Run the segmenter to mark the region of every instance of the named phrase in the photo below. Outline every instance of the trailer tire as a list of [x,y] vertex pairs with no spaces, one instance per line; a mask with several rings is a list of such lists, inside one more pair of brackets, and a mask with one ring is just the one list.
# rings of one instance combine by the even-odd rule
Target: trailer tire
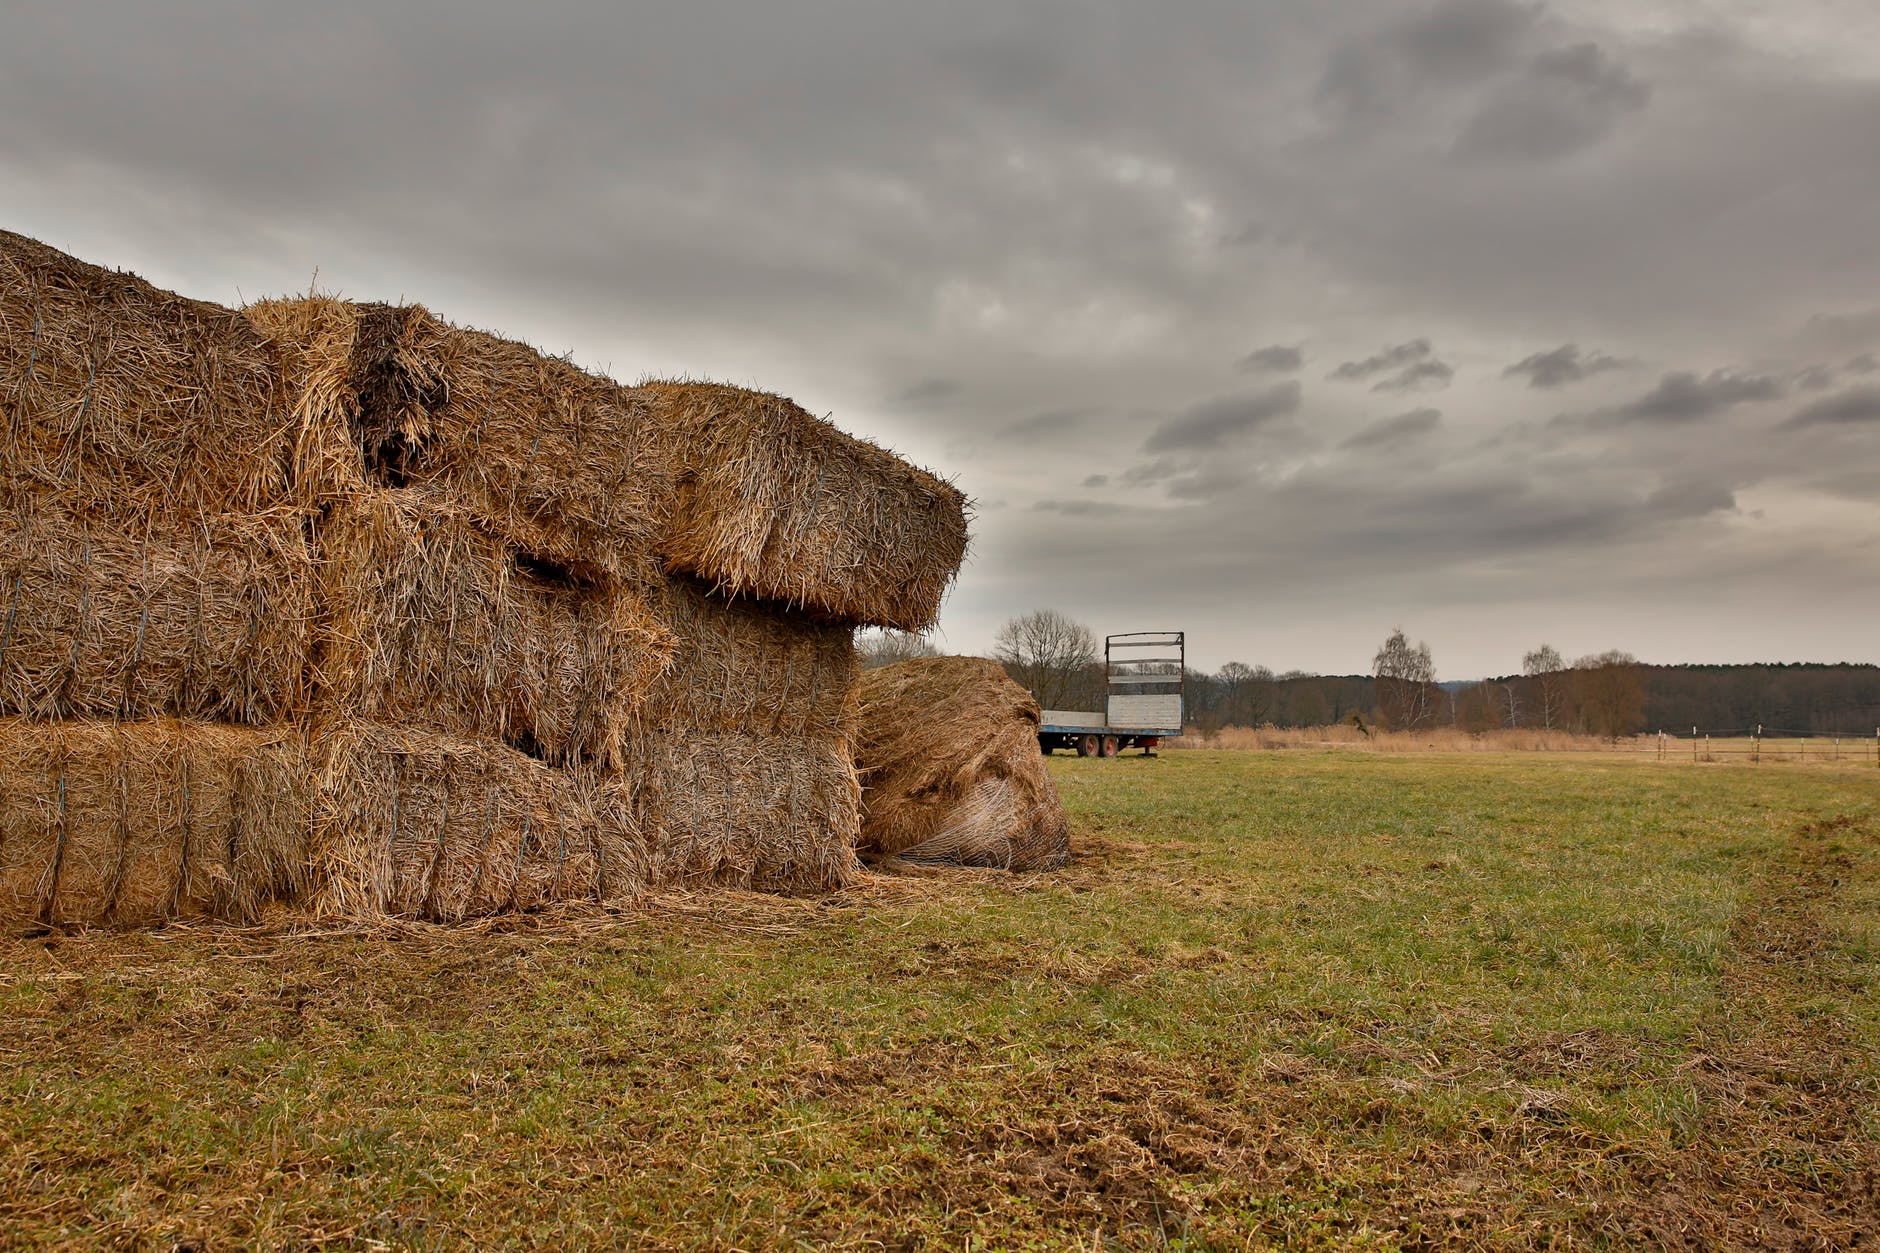
[[1101,757],[1112,758],[1118,756],[1119,744],[1117,737],[1113,736],[1104,736],[1101,742]]
[[1097,737],[1093,735],[1081,735],[1076,738],[1075,745],[1076,752],[1079,757],[1089,757],[1098,755],[1100,751],[1100,745]]

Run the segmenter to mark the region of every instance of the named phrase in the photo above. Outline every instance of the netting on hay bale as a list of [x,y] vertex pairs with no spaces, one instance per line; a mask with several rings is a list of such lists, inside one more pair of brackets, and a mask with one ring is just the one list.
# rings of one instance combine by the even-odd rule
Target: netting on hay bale
[[413,488],[445,499],[484,529],[581,576],[644,582],[658,575],[657,540],[670,505],[673,478],[667,448],[646,435],[646,403],[609,380],[516,342],[443,323],[419,306],[388,306],[314,297],[258,302],[243,311],[280,353],[301,435],[298,461],[312,490],[343,494],[360,485]]
[[854,850],[861,798],[845,740],[678,732],[650,735],[637,742],[636,762],[612,785],[640,813],[651,854],[650,873],[658,884],[687,887],[722,886],[797,894],[831,891],[846,885],[860,869]]
[[715,384],[656,382],[630,389],[649,404],[655,437],[665,443],[679,478],[661,549],[671,569],[699,576],[723,590],[803,607],[847,622],[917,630],[931,625],[964,556],[967,538],[965,499],[958,489],[875,445],[854,438],[778,396]]
[[864,783],[861,849],[865,853],[1020,870],[1048,869],[1069,860],[1068,825],[1056,789],[1038,747],[1039,706],[993,662],[978,658],[940,657],[905,661],[865,672],[859,687],[860,719],[854,755]]
[[608,580],[582,581],[495,538],[434,497],[411,490],[364,489],[334,502],[324,516],[319,539],[321,600],[329,617],[313,672],[322,707],[358,718],[502,742],[553,764],[619,766],[626,725],[668,665],[675,643],[649,593]]
[[197,916],[249,921],[271,900],[292,895],[306,887],[305,837],[313,806],[314,782],[304,742],[298,732],[168,720],[44,722],[0,718],[0,926],[15,930],[36,925],[138,926]]
[[738,733],[793,737],[830,738],[848,736],[854,724],[854,686],[859,670],[851,628],[771,603],[713,593],[707,585],[684,576],[670,576],[650,597],[653,612],[674,643],[670,663],[652,684],[632,720],[636,733],[656,732]]
[[317,887],[311,902],[315,914],[352,918],[394,916],[450,922],[569,900],[625,905],[645,888],[649,875],[647,846],[629,797],[602,785],[600,777],[584,770],[554,768],[504,746],[387,726],[352,722],[323,737],[319,762],[320,809],[309,854]]
[[235,312],[165,292],[131,275],[93,266],[25,237],[0,230],[0,460],[14,482],[59,491],[77,513],[99,505],[112,517],[259,512],[283,503],[293,488],[294,423],[279,391],[273,353],[264,338]]

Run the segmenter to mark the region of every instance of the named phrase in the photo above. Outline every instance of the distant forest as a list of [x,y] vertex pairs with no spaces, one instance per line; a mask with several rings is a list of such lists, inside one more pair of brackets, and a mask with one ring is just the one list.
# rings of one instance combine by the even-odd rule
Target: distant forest
[[[1770,732],[1868,735],[1880,727],[1880,667],[1871,664],[1649,665],[1626,660],[1615,664],[1569,668],[1546,674],[1504,676],[1472,684],[1430,685],[1428,708],[1419,725],[1457,725],[1469,730],[1549,727],[1611,735],[1658,731],[1728,733],[1764,727]],[[1393,680],[1364,675],[1322,676],[1296,672],[1276,675],[1258,669],[1231,666],[1216,674],[1188,673],[1187,700],[1190,720],[1202,727],[1275,725],[1283,728],[1350,721],[1354,714],[1366,724],[1402,722],[1403,700],[1391,700]],[[1089,694],[1100,701],[1099,674]]]

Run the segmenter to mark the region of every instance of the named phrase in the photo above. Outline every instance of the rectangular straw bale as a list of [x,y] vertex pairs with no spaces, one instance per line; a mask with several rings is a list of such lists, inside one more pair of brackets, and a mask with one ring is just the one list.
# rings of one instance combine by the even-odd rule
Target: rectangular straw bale
[[330,617],[314,672],[322,704],[352,717],[506,742],[554,764],[617,764],[626,721],[667,664],[674,643],[642,592],[606,580],[578,581],[485,532],[467,517],[417,490],[364,489],[333,502],[320,529],[320,597]]
[[673,491],[669,447],[644,435],[646,400],[574,365],[516,342],[442,322],[421,308],[313,299],[262,301],[244,312],[281,352],[297,416],[308,431],[300,461],[330,491],[344,491],[361,484],[417,488],[455,503],[483,527],[530,552],[587,575],[648,579],[660,569],[656,546]]
[[313,780],[303,740],[296,732],[163,720],[135,722],[47,722],[0,718],[0,924],[12,929],[41,925],[137,926],[200,915],[247,921],[267,902],[304,887]]
[[23,236],[0,230],[0,457],[13,477],[60,489],[81,502],[108,502],[115,513],[254,512],[278,505],[290,491],[294,433],[267,341],[239,313],[160,290],[132,275],[90,265]]
[[628,904],[646,883],[646,855],[639,824],[624,798],[599,786],[597,775],[549,766],[505,747],[394,727],[353,722],[327,737],[321,759],[321,811],[312,844],[318,888],[311,901],[314,913],[358,919],[390,915],[446,922],[532,908],[559,901],[590,901],[611,905]]
[[311,656],[312,564],[301,516],[287,508],[263,514],[138,515],[74,509],[67,493],[36,491],[0,477],[0,713],[49,718],[184,718],[258,724],[288,718],[304,705],[306,669]]
[[844,741],[738,734],[652,735],[639,742],[636,764],[613,785],[616,791],[630,791],[645,827],[655,883],[691,887],[713,885],[802,894],[835,890],[852,881],[860,866],[854,849],[859,832],[860,792]]
[[671,663],[655,682],[633,720],[640,731],[724,733],[738,732],[797,737],[839,738],[852,731],[859,666],[851,628],[766,602],[714,594],[706,585],[684,576],[671,576],[652,599],[661,623],[676,642]]
[[670,569],[696,575],[726,591],[783,602],[847,622],[916,630],[931,626],[964,556],[967,536],[966,502],[958,488],[875,445],[850,436],[781,397],[716,384],[653,382],[633,389],[650,407],[652,428],[667,445],[679,475],[672,515],[661,545]]

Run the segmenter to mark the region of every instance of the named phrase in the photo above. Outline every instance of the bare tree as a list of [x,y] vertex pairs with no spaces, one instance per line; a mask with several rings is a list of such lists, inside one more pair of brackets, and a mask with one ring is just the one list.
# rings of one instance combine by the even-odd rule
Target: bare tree
[[1408,729],[1428,725],[1435,717],[1440,690],[1435,685],[1433,659],[1426,641],[1412,646],[1400,627],[1390,635],[1374,659],[1379,717],[1389,726]]
[[863,630],[857,634],[856,646],[864,669],[872,669],[910,659],[939,656],[941,650],[920,634],[887,628]]
[[1543,727],[1552,730],[1563,714],[1567,687],[1563,673],[1566,667],[1561,655],[1550,645],[1545,644],[1525,655],[1523,661],[1523,673],[1533,680],[1539,698]]
[[1519,724],[1520,705],[1517,686],[1511,682],[1499,684],[1502,701],[1505,705],[1506,728],[1515,729]]
[[1615,740],[1643,729],[1645,697],[1643,676],[1637,659],[1629,653],[1613,649],[1605,653],[1583,657],[1574,663],[1574,685],[1580,709],[1580,716],[1589,731],[1606,738]]
[[994,656],[1016,682],[1025,687],[1043,708],[1067,708],[1080,689],[1088,685],[1088,672],[1099,664],[1097,645],[1093,631],[1056,610],[1041,609],[1006,622],[995,636]]
[[1247,727],[1257,727],[1270,720],[1272,709],[1272,686],[1275,680],[1272,671],[1264,666],[1250,666],[1233,660],[1222,667],[1217,677],[1222,689],[1222,701],[1225,719],[1229,724]]

